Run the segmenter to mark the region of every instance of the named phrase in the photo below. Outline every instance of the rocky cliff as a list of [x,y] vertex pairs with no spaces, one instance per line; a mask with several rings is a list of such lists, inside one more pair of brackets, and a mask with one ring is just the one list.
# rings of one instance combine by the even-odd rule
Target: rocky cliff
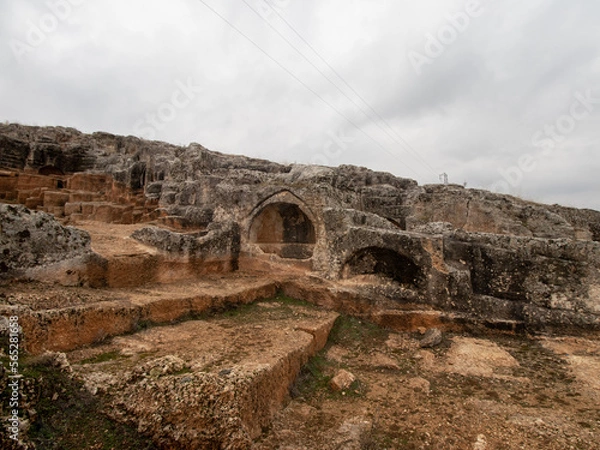
[[12,124],[0,126],[0,167],[38,173],[71,174],[82,172],[106,174],[133,191],[143,191],[148,199],[158,199],[161,210],[170,215],[187,218],[192,225],[207,225],[216,214],[219,219],[228,216],[239,219],[261,200],[286,188],[293,189],[308,203],[321,207],[351,208],[376,214],[409,231],[429,222],[450,222],[455,228],[473,232],[484,232],[550,238],[570,238],[600,241],[600,212],[537,204],[513,197],[451,185],[419,186],[415,181],[363,168],[350,166],[329,167],[279,164],[268,161],[210,151],[197,143],[182,147],[159,142],[102,133],[84,134],[72,128],[54,127],[31,127]]
[[[532,327],[555,325],[600,328],[600,212],[538,204],[503,195],[451,185],[419,186],[415,181],[359,167],[347,166],[332,167],[281,164],[211,151],[196,143],[184,147],[103,133],[85,134],[71,128],[1,125],[0,138],[0,201],[25,204],[28,208],[48,212],[64,222],[75,224],[82,220],[97,220],[112,223],[150,223],[163,228],[139,232],[132,237],[171,255],[201,254],[202,261],[210,259],[211,248],[217,248],[218,258],[232,257],[228,269],[247,266],[292,264],[320,277],[343,282],[361,280],[367,296],[376,294],[392,301],[392,309],[420,305],[465,313],[471,317],[513,321]],[[206,242],[207,232],[217,240]]]

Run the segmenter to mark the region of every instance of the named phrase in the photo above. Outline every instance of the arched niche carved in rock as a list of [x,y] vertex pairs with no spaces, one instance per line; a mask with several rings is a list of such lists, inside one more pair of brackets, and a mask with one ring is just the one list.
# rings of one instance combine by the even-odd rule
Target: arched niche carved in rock
[[274,202],[268,204],[258,211],[252,220],[249,235],[249,242],[257,244],[266,253],[274,253],[284,258],[301,259],[307,259],[311,257],[316,239],[315,229],[314,225],[306,213],[296,203]]

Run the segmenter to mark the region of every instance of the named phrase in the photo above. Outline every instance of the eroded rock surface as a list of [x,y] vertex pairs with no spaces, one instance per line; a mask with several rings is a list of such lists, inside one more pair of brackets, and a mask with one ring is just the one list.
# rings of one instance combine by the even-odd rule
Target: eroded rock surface
[[[378,313],[400,317],[399,312],[432,310],[455,313],[466,319],[505,329],[600,329],[600,212],[537,204],[509,196],[452,185],[419,186],[415,181],[354,166],[328,167],[278,163],[210,151],[198,144],[179,146],[104,133],[85,134],[71,128],[0,125],[0,198],[54,214],[63,221],[76,224],[87,220],[125,224],[152,223],[154,227],[134,232],[134,237],[152,249],[145,253],[123,254],[109,260],[99,276],[107,286],[131,286],[154,282],[174,282],[185,277],[236,270],[288,271],[292,269],[343,284],[371,300],[371,315]],[[346,302],[340,302],[349,313],[358,309]],[[139,271],[143,276],[128,276]]]
[[0,271],[5,272],[13,270],[24,269],[51,264],[67,259],[83,256],[90,251],[90,236],[84,231],[70,227],[64,227],[50,214],[32,211],[20,205],[14,205],[0,204],[0,253],[2,257]]
[[312,208],[325,206],[355,209],[379,215],[402,229],[413,230],[431,222],[447,222],[464,231],[507,234],[548,238],[570,238],[599,240],[600,212],[537,204],[509,196],[455,186],[432,185],[420,187],[412,180],[353,166],[329,167],[281,164],[258,159],[209,151],[198,143],[183,147],[160,142],[101,133],[85,134],[71,128],[55,127],[35,127],[10,124],[0,126],[0,167],[21,170],[52,171],[65,175],[89,171],[109,175],[132,190],[144,190],[147,197],[158,200],[167,215],[187,218],[191,224],[202,226],[223,215],[239,220],[262,201],[288,188]]
[[111,399],[108,414],[116,420],[135,423],[138,430],[150,436],[161,448],[194,449],[250,449],[253,440],[259,436],[288,397],[288,391],[302,365],[326,344],[329,333],[337,317],[336,313],[320,311],[307,306],[291,305],[275,301],[255,304],[251,309],[229,318],[219,317],[205,321],[191,321],[167,328],[159,327],[116,339],[104,346],[72,353],[70,357],[77,361],[90,354],[118,354],[111,362],[74,364],[75,373],[84,380],[90,393],[106,395]]
[[101,259],[91,251],[89,234],[82,230],[71,227],[64,227],[57,221],[53,215],[42,212],[32,211],[21,205],[0,204],[0,278],[17,277],[28,279],[46,279],[46,281],[57,281],[67,285],[77,285],[87,283],[89,279],[87,273],[90,266],[103,264]]
[[173,232],[169,230],[155,227],[146,227],[135,231],[131,237],[143,243],[157,248],[167,253],[200,260],[221,259],[231,259],[232,266],[237,266],[237,259],[239,255],[239,226],[233,222],[228,223],[213,223],[206,231],[186,234]]

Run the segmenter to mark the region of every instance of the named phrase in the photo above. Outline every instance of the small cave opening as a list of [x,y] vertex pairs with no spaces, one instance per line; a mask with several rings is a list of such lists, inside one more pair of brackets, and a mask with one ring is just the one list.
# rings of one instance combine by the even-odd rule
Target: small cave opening
[[250,229],[250,242],[258,244],[265,253],[274,253],[284,258],[306,259],[311,257],[316,239],[314,224],[298,205],[280,202],[267,205],[253,219]]
[[52,165],[48,165],[39,169],[38,172],[39,175],[48,176],[63,176],[65,175],[64,171],[57,167]]
[[349,278],[361,275],[378,275],[392,280],[410,288],[418,288],[422,280],[422,272],[418,265],[410,258],[390,249],[379,247],[368,247],[355,252],[346,262],[343,269],[343,278]]
[[590,228],[592,235],[592,240],[598,242],[600,242],[600,222],[596,223],[590,224]]
[[133,166],[130,171],[130,180],[129,185],[131,189],[135,191],[143,189],[146,183],[146,164],[143,162],[136,162]]

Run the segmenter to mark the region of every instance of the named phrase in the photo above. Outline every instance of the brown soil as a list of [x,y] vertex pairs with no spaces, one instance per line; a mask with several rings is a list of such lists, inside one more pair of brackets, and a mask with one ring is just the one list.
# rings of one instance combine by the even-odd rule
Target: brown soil
[[106,257],[117,256],[123,256],[133,254],[143,254],[141,253],[153,254],[158,253],[156,249],[142,244],[130,237],[133,232],[150,225],[146,223],[129,225],[104,223],[93,221],[79,221],[76,227],[86,230],[92,236],[92,250]]
[[[600,358],[598,341],[508,336],[484,336],[474,337],[447,335],[443,344],[434,350],[423,350],[418,347],[418,335],[391,333],[363,324],[353,319],[345,319],[346,327],[336,328],[320,362],[319,376],[326,380],[340,368],[350,371],[360,380],[349,392],[335,393],[324,383],[314,383],[314,376],[309,373],[296,391],[298,395],[278,416],[269,432],[256,446],[256,450],[280,449],[327,449],[346,448],[371,449],[599,449],[600,418],[598,372]],[[339,441],[347,438],[349,428],[360,436],[347,441],[348,447],[340,447]],[[555,345],[561,345],[561,355],[548,349]]]

